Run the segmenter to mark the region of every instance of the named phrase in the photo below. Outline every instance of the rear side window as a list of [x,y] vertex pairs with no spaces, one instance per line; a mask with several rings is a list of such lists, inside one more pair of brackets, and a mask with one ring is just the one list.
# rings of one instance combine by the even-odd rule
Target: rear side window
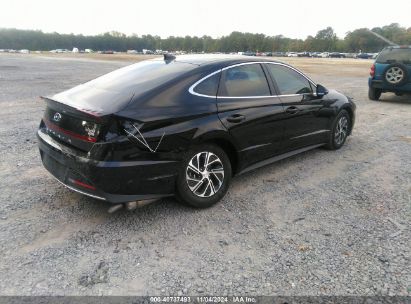
[[281,95],[298,94],[312,93],[312,89],[309,81],[303,76],[299,73],[289,68],[282,65],[276,64],[267,64],[267,67],[271,75],[277,84]]
[[237,97],[260,96],[270,96],[270,92],[267,80],[265,75],[260,64],[249,64],[245,65],[237,66],[228,69],[224,71],[224,74],[220,85],[219,96]]
[[200,83],[194,88],[193,92],[203,95],[212,96],[216,97],[218,88],[221,73],[217,73],[207,78]]
[[387,48],[389,49],[384,49],[378,56],[376,60],[377,63],[388,64],[395,63],[399,62],[397,63],[411,64],[411,49],[409,48],[402,49],[398,48]]

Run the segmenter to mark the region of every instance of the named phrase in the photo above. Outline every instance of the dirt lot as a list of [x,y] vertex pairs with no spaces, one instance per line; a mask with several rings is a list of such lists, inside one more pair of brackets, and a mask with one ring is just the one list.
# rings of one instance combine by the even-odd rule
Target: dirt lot
[[107,204],[69,191],[53,179],[41,165],[35,135],[44,107],[38,96],[55,93],[127,64],[141,56],[118,56],[74,57],[0,54],[0,269],[0,295],[170,295],[196,294],[292,295],[411,295],[410,231],[411,179],[411,98],[384,94],[381,102],[370,102],[367,97],[367,76],[371,61],[331,59],[282,58],[300,68],[318,82],[328,87],[337,89],[355,98],[358,108],[355,130],[344,147],[338,151],[316,150],[288,159],[234,179],[227,195],[221,203],[207,210],[196,210],[182,206],[170,199],[130,212],[120,211],[111,215],[107,213]]

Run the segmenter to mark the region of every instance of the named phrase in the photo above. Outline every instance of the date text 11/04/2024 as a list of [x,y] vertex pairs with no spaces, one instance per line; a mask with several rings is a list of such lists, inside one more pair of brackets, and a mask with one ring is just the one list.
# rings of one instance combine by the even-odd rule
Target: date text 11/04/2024
[[190,302],[199,303],[256,303],[257,301],[256,297],[242,296],[233,296],[229,297],[225,296],[221,297],[217,296],[213,296],[209,297],[205,296],[198,296],[194,297],[184,296],[179,296],[175,297],[171,296],[167,296],[163,297],[150,297],[150,303],[164,303],[162,302],[170,303],[192,303]]

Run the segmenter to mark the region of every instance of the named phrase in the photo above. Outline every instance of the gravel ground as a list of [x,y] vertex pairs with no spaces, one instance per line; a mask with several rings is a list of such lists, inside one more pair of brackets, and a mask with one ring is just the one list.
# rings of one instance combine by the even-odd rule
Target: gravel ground
[[38,96],[52,94],[128,64],[127,62],[1,54],[0,59],[0,253],[0,295],[257,295],[411,295],[410,249],[411,156],[411,98],[385,94],[381,102],[368,101],[366,80],[370,62],[357,60],[290,59],[294,64],[306,71],[317,81],[354,97],[357,103],[357,121],[354,132],[343,148],[337,151],[318,149],[274,164],[234,179],[227,195],[221,203],[207,210],[194,210],[169,199],[129,212],[107,213],[108,204],[73,193],[56,182],[41,165],[35,135],[44,107]]

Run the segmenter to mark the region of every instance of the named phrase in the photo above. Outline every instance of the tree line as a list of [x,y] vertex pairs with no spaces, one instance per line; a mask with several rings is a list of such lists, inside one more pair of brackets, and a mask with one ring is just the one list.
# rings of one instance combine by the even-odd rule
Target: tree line
[[135,35],[128,36],[122,33],[113,31],[99,35],[89,36],[69,34],[47,33],[40,31],[12,29],[0,29],[0,49],[26,49],[33,50],[71,49],[75,47],[82,49],[105,50],[121,51],[134,50],[142,51],[141,49],[195,52],[238,52],[242,51],[263,52],[283,52],[292,51],[296,52],[307,51],[312,52],[316,51],[359,52],[377,52],[389,44],[371,33],[374,32],[397,44],[411,45],[411,28],[402,27],[396,23],[384,26],[370,29],[361,28],[347,33],[343,39],[338,38],[331,26],[317,32],[316,36],[309,36],[305,39],[295,39],[284,37],[283,35],[269,36],[262,34],[235,32],[220,38],[214,38],[205,35],[201,37],[193,36],[177,37],[173,36],[162,38],[158,36],[146,35],[141,36]]

